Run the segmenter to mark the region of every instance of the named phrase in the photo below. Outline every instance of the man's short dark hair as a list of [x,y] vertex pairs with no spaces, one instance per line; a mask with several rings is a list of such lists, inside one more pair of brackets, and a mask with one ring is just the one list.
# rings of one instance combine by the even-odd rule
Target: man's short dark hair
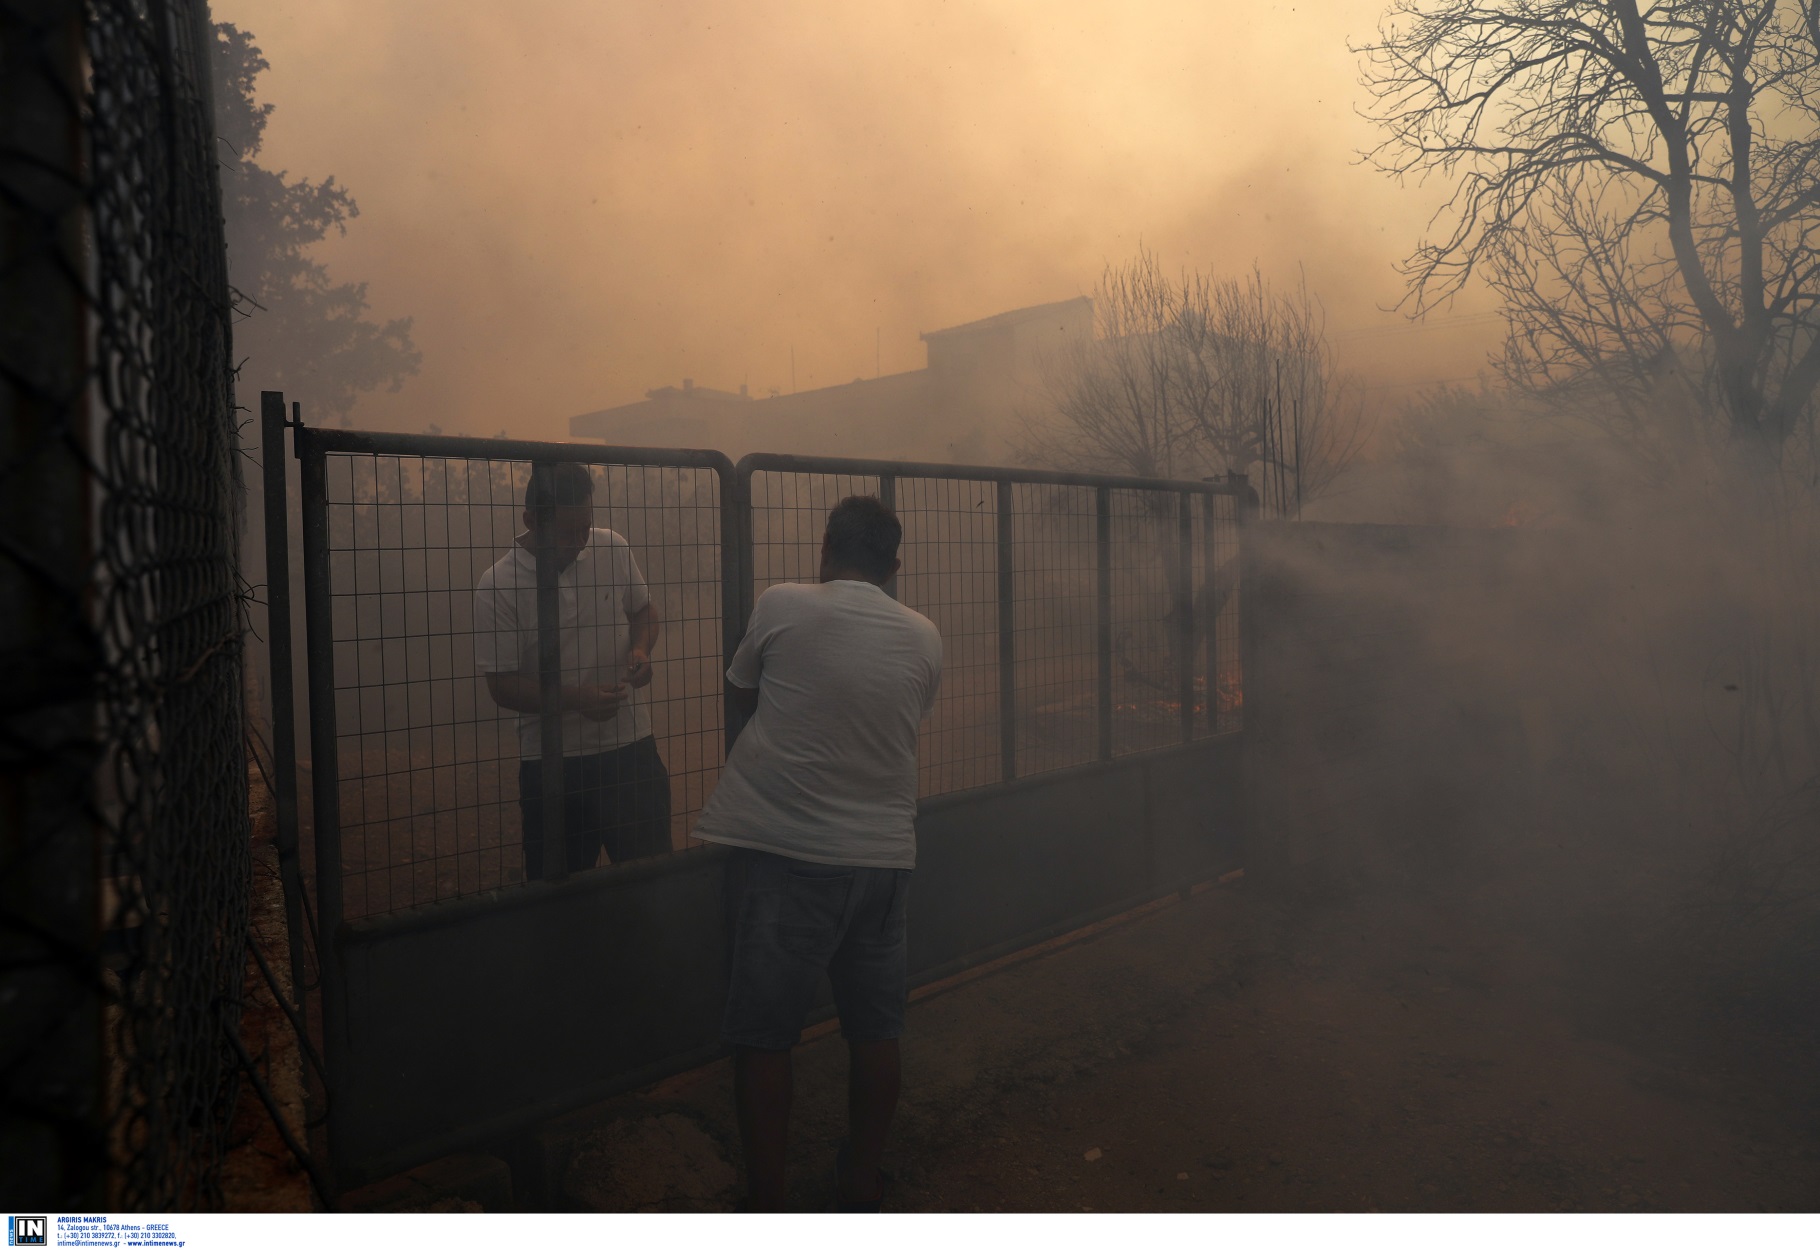
[[533,465],[526,491],[525,507],[535,513],[554,508],[584,506],[592,502],[593,490],[592,476],[586,466],[573,462]]
[[829,513],[825,537],[834,563],[861,573],[872,579],[882,581],[892,573],[902,534],[902,527],[894,512],[874,496],[850,496],[841,500]]

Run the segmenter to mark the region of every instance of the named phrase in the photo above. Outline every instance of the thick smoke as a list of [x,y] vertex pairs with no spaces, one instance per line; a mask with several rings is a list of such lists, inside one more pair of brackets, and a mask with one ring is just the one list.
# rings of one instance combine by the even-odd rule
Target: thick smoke
[[1416,409],[1326,515],[1393,524],[1267,527],[1258,546],[1258,657],[1246,701],[1257,708],[1261,856],[1291,885],[1452,907],[1487,944],[1535,951],[1590,1026],[1652,1044],[1706,1045],[1746,1028],[1811,1038],[1820,955],[1820,668],[1813,641],[1820,506],[1792,448],[1781,476],[1739,467],[1735,447],[1692,441],[1656,446],[1647,458],[1576,426],[1548,422],[1506,400],[1457,393]]
[[[1351,109],[1356,68],[1344,40],[1368,30],[1372,14],[1329,3],[1249,19],[1191,3],[1148,6],[1113,25],[1093,6],[784,5],[530,6],[325,3],[305,9],[238,0],[216,12],[253,33],[272,64],[260,91],[275,107],[265,150],[270,164],[352,186],[363,210],[346,235],[321,249],[337,273],[366,282],[377,314],[412,316],[425,367],[400,394],[366,396],[353,417],[360,427],[566,438],[566,417],[631,400],[685,377],[730,390],[810,389],[923,365],[919,332],[1087,292],[1103,266],[1147,246],[1166,264],[1240,274],[1256,262],[1288,281],[1303,267],[1334,328],[1397,327],[1394,261],[1425,222],[1438,190],[1399,188],[1352,161],[1371,136]],[[1394,334],[1354,342],[1352,355],[1379,384],[1471,374],[1483,348],[1470,333]],[[252,360],[243,384],[261,385]]]

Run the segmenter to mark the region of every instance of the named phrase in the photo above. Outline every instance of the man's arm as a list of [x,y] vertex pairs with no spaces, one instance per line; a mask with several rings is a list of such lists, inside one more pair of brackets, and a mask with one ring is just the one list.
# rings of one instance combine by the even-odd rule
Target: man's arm
[[[473,614],[473,641],[476,665],[485,677],[489,694],[499,707],[522,714],[537,715],[543,711],[540,677],[522,670],[515,596],[494,587],[490,573],[475,590]],[[589,685],[565,685],[560,688],[558,712],[576,712],[596,720],[614,715],[629,692],[623,685],[609,686]]]
[[653,600],[637,611],[626,613],[631,626],[630,639],[626,654],[626,680],[632,687],[643,687],[649,684],[653,675],[651,656],[661,635],[661,617]]
[[744,726],[755,715],[759,701],[759,686],[762,678],[765,641],[769,635],[770,610],[776,587],[759,597],[743,635],[729,666],[725,681],[726,697],[736,725]]
[[[492,698],[501,707],[524,714],[540,714],[543,710],[540,680],[537,675],[518,672],[486,673],[487,687]],[[577,712],[594,719],[603,719],[614,714],[629,692],[625,686],[565,685],[559,689],[559,712]]]
[[730,705],[740,718],[741,723],[749,722],[756,712],[759,702],[759,691],[756,687],[752,688],[743,687],[728,680],[726,684]]

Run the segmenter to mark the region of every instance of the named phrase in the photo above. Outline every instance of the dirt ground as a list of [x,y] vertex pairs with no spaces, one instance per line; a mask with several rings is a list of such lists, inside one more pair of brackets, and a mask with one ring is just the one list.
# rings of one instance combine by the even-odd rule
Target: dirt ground
[[[236,1099],[221,1176],[225,1210],[245,1212],[310,1211],[313,1199],[307,1175],[278,1133],[271,1112],[249,1083],[243,1081]],[[307,1141],[303,1063],[295,1032],[250,952],[242,973],[241,1040],[271,1098],[300,1142]],[[249,925],[282,996],[292,998],[283,896],[273,835],[273,814],[270,793],[255,777],[250,789],[254,829]]]
[[[1815,1211],[1820,1204],[1820,1039],[1800,995],[1734,995],[1683,970],[1636,899],[1670,897],[1644,876],[1645,853],[1616,839],[1597,857],[1590,839],[1527,833],[1389,850],[1332,873],[1260,864],[1250,874],[914,998],[904,1043],[905,1089],[886,1164],[896,1175],[887,1211]],[[355,1210],[734,1210],[741,1190],[729,1068],[724,1061],[562,1119],[484,1156],[462,1157],[352,1200]],[[792,1152],[794,1200],[805,1211],[828,1207],[835,1148],[844,1131],[845,1046],[826,1029],[799,1047]],[[307,1210],[308,1184],[248,1097],[225,1178],[231,1210]],[[297,1067],[275,1012],[251,994],[249,1046],[270,1071]],[[1583,826],[1615,829],[1615,814],[1584,805]],[[280,923],[276,891],[264,890],[262,923]],[[293,1116],[299,1096],[294,1080],[274,1082]]]
[[[1244,882],[1220,887],[914,1003],[905,1044],[905,1093],[887,1163],[897,1178],[887,1209],[906,1211],[1790,1211],[1820,1207],[1820,1122],[1811,1065],[1790,1039],[1713,1020],[1666,1035],[1660,1019],[1588,989],[1584,968],[1564,967],[1545,939],[1529,945],[1497,924],[1495,911],[1461,899],[1456,908],[1354,899],[1310,907]],[[569,1123],[564,1188],[553,1205],[584,1209],[730,1209],[738,1194],[729,1072],[721,1063]],[[806,1210],[825,1209],[844,1110],[844,1046],[825,1035],[799,1047],[793,1167],[796,1198]]]
[[[1054,976],[1070,960],[1095,998],[1119,981],[1157,994],[1147,1030],[1083,1020],[1069,1072],[1014,1078],[966,1138],[944,1138],[929,1110],[907,1118],[902,1144],[906,1207],[989,1210],[1769,1210],[1812,1209],[1820,1199],[1820,1137],[1812,1120],[1791,1122],[1785,1088],[1743,1065],[1727,1070],[1715,1056],[1655,1054],[1585,1035],[1559,989],[1520,961],[1462,940],[1460,917],[1429,911],[1386,917],[1351,908],[1309,928],[1305,918],[1238,892],[1209,894],[1027,973]],[[1201,943],[1229,955],[1197,958],[1202,974],[1177,986],[1170,971],[1144,966]]]

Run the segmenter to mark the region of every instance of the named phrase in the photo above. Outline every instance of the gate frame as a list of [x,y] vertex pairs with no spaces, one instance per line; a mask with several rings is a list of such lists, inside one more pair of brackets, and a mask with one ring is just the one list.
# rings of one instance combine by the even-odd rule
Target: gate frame
[[[752,453],[735,464],[721,452],[325,429],[283,420],[283,395],[267,392],[267,463],[281,462],[284,427],[293,429],[293,452],[301,466],[301,521],[317,916],[319,1005],[324,1059],[322,1120],[332,1176],[338,1184],[357,1183],[540,1121],[563,1110],[704,1062],[718,1047],[697,1048],[607,1082],[423,1141],[418,1148],[364,1155],[349,1146],[334,1100],[349,1070],[347,980],[343,960],[351,939],[383,933],[407,934],[495,916],[539,901],[531,896],[461,898],[352,922],[343,917],[338,762],[326,481],[327,456],[341,454],[714,470],[718,483],[722,665],[730,665],[755,601],[751,477],[760,472],[842,475],[877,478],[880,497],[892,504],[902,478],[992,483],[997,489],[1001,780],[919,800],[919,822],[976,804],[1129,771],[1139,778],[1193,762],[1196,751],[1239,750],[1244,728],[1218,733],[1217,602],[1205,615],[1207,734],[1196,738],[1191,687],[1197,620],[1189,543],[1179,553],[1187,596],[1177,651],[1183,708],[1181,742],[1115,755],[1112,734],[1111,493],[1119,489],[1175,494],[1174,518],[1184,536],[1192,536],[1194,497],[1202,498],[1203,558],[1211,602],[1216,499],[1231,497],[1235,565],[1243,577],[1248,511],[1244,475],[1201,481],[904,461]],[[1016,767],[1014,510],[1010,493],[1015,485],[1056,485],[1093,489],[1096,542],[1096,759],[1019,778]],[[1158,889],[1154,880],[1146,888],[1057,922],[964,953],[912,975],[913,985],[931,982],[1116,913],[1187,884]],[[703,847],[594,874],[596,886],[621,886],[682,872],[725,855],[721,848]],[[723,684],[723,727],[728,753],[742,727]],[[282,477],[267,469],[267,510],[287,511]],[[271,544],[268,580],[289,582],[288,554]],[[288,717],[293,690],[274,681],[274,716]],[[274,649],[290,650],[288,617],[272,622]],[[297,763],[294,749],[274,760],[279,773],[295,779]],[[1242,825],[1244,795],[1236,785],[1231,796]],[[566,897],[592,888],[579,881],[559,890]]]
[[[730,458],[716,451],[630,448],[598,445],[330,429],[306,426],[299,416],[292,421],[293,450],[301,469],[300,509],[306,632],[306,664],[310,733],[317,926],[322,948],[318,954],[318,987],[323,1046],[324,1124],[333,1175],[340,1177],[335,1106],[338,1079],[346,1070],[346,982],[338,953],[346,934],[342,892],[338,739],[335,687],[326,465],[329,454],[514,461],[714,470],[719,490],[723,665],[729,663],[739,638],[726,604],[741,602],[740,530],[733,519],[741,513],[732,493],[735,476]],[[295,777],[295,753],[275,762],[280,773]],[[540,645],[554,640],[555,623],[540,620]],[[560,879],[564,855],[546,855]],[[560,727],[545,748],[560,753]],[[551,781],[560,786],[561,769],[546,770]],[[289,668],[289,629],[285,629],[285,668]],[[562,803],[546,805],[560,822]],[[268,473],[267,489],[283,484]],[[282,396],[277,394],[275,407],[282,413]]]

